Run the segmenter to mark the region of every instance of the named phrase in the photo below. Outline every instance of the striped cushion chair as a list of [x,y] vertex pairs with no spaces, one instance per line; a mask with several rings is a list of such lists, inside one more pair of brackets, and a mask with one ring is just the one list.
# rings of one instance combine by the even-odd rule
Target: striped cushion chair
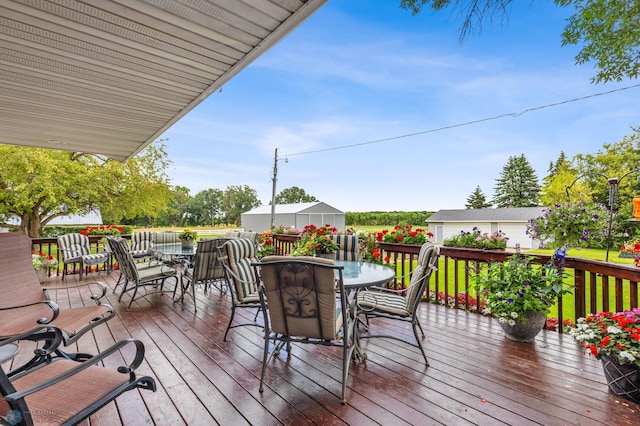
[[79,272],[81,281],[82,279],[83,270],[87,267],[107,263],[109,259],[109,254],[105,252],[91,253],[89,239],[87,236],[77,233],[70,234],[62,235],[57,238],[58,249],[61,251],[63,263],[64,265],[62,278],[63,280],[67,272],[67,265],[79,263],[80,265]]
[[186,282],[185,291],[189,285],[203,284],[205,295],[211,285],[216,287],[224,294],[228,287],[226,282],[226,278],[220,257],[221,249],[228,239],[222,238],[202,239],[198,242],[194,261],[184,273],[182,277]]
[[360,261],[360,246],[359,241],[356,235],[330,235],[331,239],[338,244],[338,249],[336,253],[336,260],[349,261]]
[[153,258],[153,237],[154,233],[149,231],[141,231],[143,232],[132,233],[131,238],[130,252],[134,259],[138,259]]
[[[425,335],[418,318],[417,311],[424,293],[428,285],[431,274],[437,267],[440,252],[438,247],[426,243],[421,248],[418,258],[418,264],[412,273],[409,288],[400,290],[393,290],[378,288],[372,288],[358,292],[358,304],[359,314],[365,315],[367,326],[371,317],[379,317],[403,321],[411,323],[417,344],[406,342],[420,349],[427,365],[428,363],[427,357],[418,334],[418,328],[424,339]],[[361,339],[379,337],[389,338],[404,341],[403,339],[393,335],[382,335],[366,334],[360,336]]]
[[[258,291],[258,281],[252,264],[258,261],[256,247],[253,240],[244,238],[231,238],[224,245],[222,251],[224,255],[222,258],[226,278],[231,290],[232,298],[232,311],[229,322],[224,337],[225,341],[230,328],[248,325],[261,326],[255,322],[261,306]],[[256,315],[253,323],[245,323],[232,326],[236,308],[257,308]]]

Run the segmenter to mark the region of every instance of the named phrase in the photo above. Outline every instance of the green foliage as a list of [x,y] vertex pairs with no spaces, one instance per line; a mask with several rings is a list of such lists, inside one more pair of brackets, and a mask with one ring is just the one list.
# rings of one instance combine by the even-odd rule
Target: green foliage
[[218,189],[210,188],[197,193],[187,204],[188,216],[188,222],[193,225],[206,226],[206,225],[215,226],[216,221],[221,222],[222,220],[222,205],[224,198],[224,192]]
[[615,356],[620,364],[634,364],[640,368],[640,308],[634,308],[630,310],[616,313],[608,312],[601,312],[589,315],[585,318],[579,318],[576,327],[568,333],[585,348],[585,352],[599,359],[603,356]]
[[392,212],[345,212],[345,218],[346,226],[353,226],[357,225],[364,226],[392,226],[396,224],[406,225],[409,224],[425,224],[428,217],[429,217],[434,213],[425,211],[401,212],[394,211]]
[[[99,208],[104,217],[112,218],[133,217],[137,215],[156,215],[164,209],[169,192],[165,171],[169,165],[162,143],[158,142],[148,147],[138,156],[124,163],[103,159],[97,156],[47,149],[5,145],[0,145],[0,200],[0,220],[5,227],[21,230],[32,237],[38,237],[46,224],[56,217],[72,214],[84,214]],[[21,219],[20,226],[6,223],[14,215]]]
[[556,264],[536,265],[532,263],[532,258],[527,256],[521,257],[517,255],[513,255],[504,262],[495,262],[490,264],[485,271],[476,274],[475,288],[486,300],[486,307],[484,313],[494,315],[501,322],[513,325],[516,319],[525,321],[524,311],[534,311],[548,314],[550,307],[557,302],[558,297],[570,291],[570,287],[563,284],[564,275],[560,261],[556,261]]
[[284,189],[276,195],[275,200],[275,204],[290,204],[310,202],[317,202],[318,200],[313,196],[308,194],[302,189],[296,186]]
[[196,240],[198,236],[198,233],[188,228],[186,228],[178,234],[178,238],[180,239],[189,240]]
[[337,233],[337,228],[328,226],[328,225],[317,227],[313,224],[305,226],[305,227],[301,234],[301,238],[296,244],[294,249],[291,253],[292,256],[313,256],[317,254],[325,254],[335,252],[338,248],[338,244],[333,241],[329,236]]
[[420,228],[414,228],[410,225],[400,226],[402,225],[396,225],[393,230],[390,231],[386,229],[378,233],[376,237],[378,242],[421,245],[427,242],[433,235],[432,233]]
[[[640,6],[638,0],[555,0],[556,5],[563,7],[573,6],[576,11],[568,20],[561,37],[563,45],[574,45],[581,47],[575,58],[577,64],[595,63],[598,71],[592,82],[621,81],[625,78],[637,78],[639,70],[640,30],[639,10]],[[461,0],[401,0],[400,7],[418,15],[426,4],[436,11],[452,6],[452,13],[462,18],[459,37],[461,42],[471,33],[481,33],[483,21],[495,22],[508,20],[510,7],[513,0],[489,0],[468,2]]]
[[626,78],[634,79],[638,77],[640,64],[638,63],[640,47],[640,2],[636,0],[554,0],[559,6],[574,6],[577,12],[570,17],[562,35],[562,45],[577,45],[582,48],[575,58],[577,64],[595,63],[599,71],[591,81],[595,83],[601,82],[620,81]]
[[[591,203],[580,203],[571,205],[557,205],[544,209],[542,216],[530,220],[526,231],[529,236],[553,247],[601,247],[605,245],[608,231],[609,211],[604,205]],[[617,226],[617,221],[613,219],[612,232]]]
[[481,186],[477,186],[470,196],[466,200],[465,208],[470,209],[480,209],[487,208],[491,207],[491,204],[487,202],[486,197],[480,187]]
[[534,170],[523,153],[519,156],[510,156],[507,163],[504,167],[494,189],[494,196],[493,203],[498,207],[531,207],[539,205],[539,198],[540,188],[537,177]]
[[550,173],[544,180],[541,190],[541,200],[542,204],[547,206],[557,204],[564,204],[568,202],[589,202],[592,198],[592,194],[590,189],[586,183],[579,178],[579,172],[566,161],[554,165]]
[[222,205],[225,215],[225,222],[228,224],[240,224],[241,214],[261,205],[261,203],[257,196],[257,192],[253,189],[246,185],[242,186],[231,186],[227,187]]
[[451,247],[460,247],[484,249],[505,249],[507,244],[508,238],[500,231],[493,232],[492,234],[484,233],[484,234],[476,227],[474,227],[471,232],[460,231],[460,233],[443,240],[443,245]]
[[610,187],[607,178],[620,178],[614,210],[618,212],[621,217],[632,217],[632,200],[634,195],[640,194],[640,135],[638,129],[634,129],[634,134],[625,136],[620,142],[604,144],[602,149],[593,154],[579,154],[574,157],[575,168],[582,171],[582,179],[591,190],[593,202],[609,205],[609,191]]

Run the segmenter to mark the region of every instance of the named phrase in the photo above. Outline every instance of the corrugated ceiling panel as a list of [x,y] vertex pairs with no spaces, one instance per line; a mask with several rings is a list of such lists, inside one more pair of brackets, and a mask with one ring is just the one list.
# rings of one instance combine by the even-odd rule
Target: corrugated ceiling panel
[[[0,143],[6,143],[99,153],[123,160],[135,154],[261,54],[279,41],[324,4],[327,0],[105,0],[86,3],[73,0],[0,0]],[[51,145],[48,140],[62,141],[65,145]]]

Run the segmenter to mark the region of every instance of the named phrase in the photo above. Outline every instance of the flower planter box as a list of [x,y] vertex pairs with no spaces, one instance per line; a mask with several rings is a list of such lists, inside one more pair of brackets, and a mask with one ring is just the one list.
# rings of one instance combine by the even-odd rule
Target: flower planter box
[[407,254],[411,254],[418,255],[422,246],[421,245],[411,244],[394,243],[378,242],[378,247],[383,250],[387,252],[393,252]]

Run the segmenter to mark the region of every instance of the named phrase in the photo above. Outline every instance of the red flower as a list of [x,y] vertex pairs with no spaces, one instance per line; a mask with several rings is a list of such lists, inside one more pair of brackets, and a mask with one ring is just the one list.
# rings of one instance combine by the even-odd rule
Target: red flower
[[592,346],[589,346],[590,351],[593,356],[597,356],[598,354],[598,350],[596,346],[594,345],[590,345]]
[[400,242],[402,241],[404,237],[402,235],[398,235],[397,237],[397,241]]
[[372,256],[376,259],[380,258],[381,254],[379,250],[376,248],[377,249],[373,249],[372,254]]
[[[390,258],[391,257],[387,256],[384,258],[384,262],[388,263],[390,262]],[[640,340],[640,336],[639,339],[637,340]]]
[[607,344],[609,344],[611,340],[610,336],[605,336],[602,340],[600,344],[600,348],[604,348]]

